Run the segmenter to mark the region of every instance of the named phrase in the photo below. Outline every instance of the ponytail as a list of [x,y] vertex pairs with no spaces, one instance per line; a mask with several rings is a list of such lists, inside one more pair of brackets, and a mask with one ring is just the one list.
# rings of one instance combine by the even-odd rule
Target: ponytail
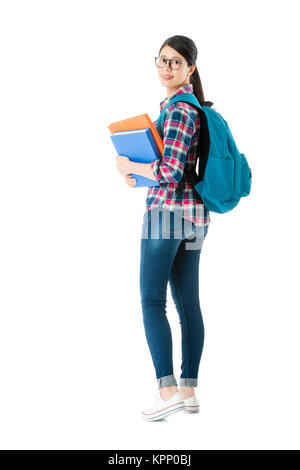
[[196,97],[200,103],[200,104],[205,102],[205,100],[202,85],[197,66],[196,67],[194,71],[190,77],[190,82],[193,86],[193,92]]

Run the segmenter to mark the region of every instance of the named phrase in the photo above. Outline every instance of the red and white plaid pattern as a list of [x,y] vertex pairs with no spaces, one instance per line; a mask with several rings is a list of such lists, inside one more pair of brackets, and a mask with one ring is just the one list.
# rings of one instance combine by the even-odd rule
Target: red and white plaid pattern
[[[164,126],[164,152],[161,159],[157,159],[151,163],[152,170],[161,187],[149,186],[146,201],[146,210],[150,210],[154,207],[159,206],[178,211],[180,207],[184,218],[193,222],[198,226],[209,225],[210,221],[210,215],[204,204],[200,202],[196,195],[195,191],[189,183],[185,183],[182,193],[178,194],[175,191],[182,177],[185,165],[194,166],[197,153],[197,147],[200,128],[200,122],[198,112],[195,108],[188,103],[178,101],[173,104],[166,110]],[[160,112],[173,97],[182,93],[193,93],[193,85],[189,84],[181,87],[169,98],[167,98],[160,103]],[[154,121],[155,126],[157,121]]]

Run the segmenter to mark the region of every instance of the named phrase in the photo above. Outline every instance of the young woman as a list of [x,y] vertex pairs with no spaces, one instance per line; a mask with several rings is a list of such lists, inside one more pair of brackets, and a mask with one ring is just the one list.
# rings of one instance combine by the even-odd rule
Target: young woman
[[[200,197],[187,180],[183,180],[184,168],[195,168],[200,129],[200,121],[197,109],[191,105],[179,100],[166,110],[164,125],[164,151],[162,158],[146,164],[132,162],[125,156],[116,156],[118,170],[124,175],[129,186],[134,186],[137,182],[129,173],[139,174],[159,182],[160,186],[149,187],[147,197],[142,229],[140,272],[140,290],[145,333],[155,370],[159,393],[152,409],[142,411],[142,416],[149,421],[161,419],[179,410],[199,411],[199,404],[194,392],[194,387],[198,386],[198,372],[204,341],[204,328],[199,297],[199,264],[201,248],[210,222],[210,216]],[[160,48],[159,55],[155,60],[159,80],[166,89],[167,97],[160,104],[161,111],[173,97],[185,93],[194,93],[201,104],[205,103],[201,82],[196,64],[197,50],[195,43],[188,37],[176,35],[167,39]],[[167,287],[168,283],[180,320],[182,339],[182,359],[179,391],[173,369],[172,356],[172,339],[170,327],[166,314]],[[182,191],[178,193],[179,181],[183,182]]]

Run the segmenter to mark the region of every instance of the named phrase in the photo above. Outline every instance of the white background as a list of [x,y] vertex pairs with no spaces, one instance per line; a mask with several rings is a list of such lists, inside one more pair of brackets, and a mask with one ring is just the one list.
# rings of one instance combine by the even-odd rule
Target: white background
[[[9,1],[0,2],[1,86],[0,250],[1,298],[0,353],[0,447],[6,449],[300,449],[299,370],[299,208],[299,43],[297,1],[194,1],[150,2],[54,1]],[[140,233],[147,188],[129,188],[116,168],[115,154],[107,126],[112,122],[147,112],[153,121],[159,116],[159,104],[167,95],[159,82],[154,60],[164,39],[177,33],[191,37],[198,47],[197,63],[205,95],[228,122],[240,151],[245,153],[253,173],[252,193],[232,211],[222,215],[211,212],[211,223],[200,259],[200,293],[206,335],[196,391],[202,409],[198,415],[173,414],[164,422],[145,423],[139,409],[153,405],[153,396],[159,391],[143,328],[139,288]],[[168,291],[167,312],[173,334],[174,373],[180,379],[180,322]]]

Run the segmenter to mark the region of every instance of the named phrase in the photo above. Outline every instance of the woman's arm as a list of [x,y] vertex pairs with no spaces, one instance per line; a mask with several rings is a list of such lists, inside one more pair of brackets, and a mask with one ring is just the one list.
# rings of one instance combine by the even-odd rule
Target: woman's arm
[[117,155],[116,158],[117,167],[119,172],[124,176],[128,175],[132,173],[133,173],[144,176],[151,179],[155,181],[157,181],[155,176],[151,168],[151,163],[140,163],[131,161],[127,156]]
[[133,173],[143,176],[158,182],[175,183],[179,183],[182,178],[185,164],[186,156],[189,149],[190,143],[195,131],[195,126],[194,122],[185,109],[177,107],[167,113],[164,125],[164,151],[162,157],[149,163],[140,163],[131,161],[127,156],[116,156],[118,169],[124,176]]
[[155,181],[157,181],[157,180],[153,172],[151,167],[151,163],[146,163],[130,162],[129,166],[130,172],[136,174],[146,177]]
[[167,110],[164,126],[164,151],[161,159],[157,159],[150,163],[150,166],[158,182],[173,183],[179,183],[182,178],[187,154],[190,146],[191,140],[195,132],[195,123],[186,110],[178,104],[171,110]]

